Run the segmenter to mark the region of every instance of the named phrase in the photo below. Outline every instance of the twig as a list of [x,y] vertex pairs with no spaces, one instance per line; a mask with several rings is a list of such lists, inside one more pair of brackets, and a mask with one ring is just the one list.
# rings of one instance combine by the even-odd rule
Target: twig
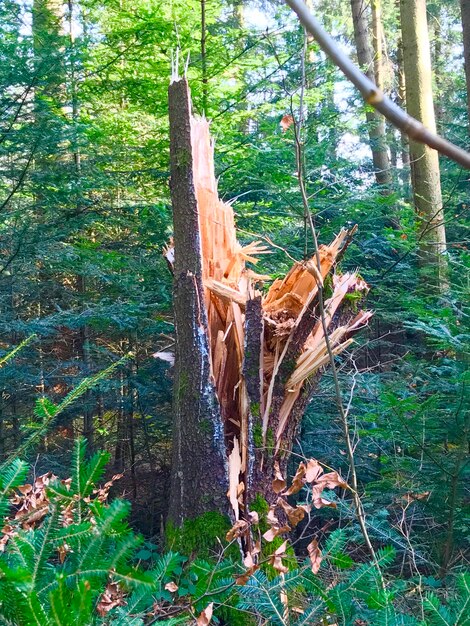
[[[366,545],[379,575],[382,586],[385,590],[385,583],[375,550],[371,542],[366,525],[365,514],[358,491],[358,484],[353,445],[350,432],[348,418],[348,412],[344,407],[334,355],[329,338],[324,302],[323,283],[317,279],[318,304],[321,322],[334,383],[335,399],[341,420],[350,469],[351,481],[351,492],[358,522]],[[298,123],[294,120],[294,131],[297,167],[297,176],[303,204],[305,218],[310,228],[314,245],[314,254],[320,277],[321,275],[321,261],[317,235],[309,204],[307,191],[305,185],[303,155],[303,144],[301,139],[303,115],[300,111]],[[305,64],[302,60],[301,66],[302,70],[300,103],[302,103],[306,84],[305,71]]]

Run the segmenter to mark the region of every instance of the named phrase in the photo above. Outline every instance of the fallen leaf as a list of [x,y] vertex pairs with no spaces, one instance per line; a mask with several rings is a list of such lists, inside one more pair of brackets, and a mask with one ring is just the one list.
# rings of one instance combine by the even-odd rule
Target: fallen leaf
[[169,591],[172,593],[176,592],[177,591],[179,587],[177,586],[175,582],[171,581],[165,585],[165,590]]
[[197,626],[208,626],[210,623],[212,617],[213,611],[213,602],[211,602],[200,614],[196,621]]
[[127,604],[124,599],[124,594],[118,583],[112,582],[107,585],[105,590],[101,596],[96,607],[98,613],[102,618],[113,609],[119,606],[124,606]]

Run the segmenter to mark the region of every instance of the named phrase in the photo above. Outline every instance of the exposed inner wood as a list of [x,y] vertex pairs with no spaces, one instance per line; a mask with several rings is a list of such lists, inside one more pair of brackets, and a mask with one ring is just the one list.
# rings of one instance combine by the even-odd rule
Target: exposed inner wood
[[[366,294],[368,285],[355,273],[335,273],[335,262],[349,242],[351,232],[343,229],[329,245],[322,245],[319,250],[321,263],[318,269],[314,257],[305,262],[295,262],[284,278],[275,280],[267,289],[262,286],[270,277],[256,274],[247,264],[256,264],[261,255],[270,253],[268,247],[256,240],[244,246],[237,240],[233,207],[219,199],[214,171],[214,153],[207,120],[190,116],[194,187],[197,200],[204,299],[207,315],[211,366],[225,431],[229,480],[228,496],[235,520],[242,517],[249,502],[249,491],[254,464],[269,454],[273,467],[273,459],[292,443],[284,440],[290,420],[300,420],[297,404],[305,408],[305,399],[302,395],[305,383],[328,364],[328,355],[317,303],[319,281],[325,282],[330,274],[329,295],[325,304],[326,321],[334,354],[339,354],[351,344],[351,334],[366,324],[371,314],[365,311],[354,311],[350,305],[348,314],[339,313],[347,295],[356,292]],[[258,320],[253,312],[253,331],[248,329],[246,319],[249,302],[262,301]]]

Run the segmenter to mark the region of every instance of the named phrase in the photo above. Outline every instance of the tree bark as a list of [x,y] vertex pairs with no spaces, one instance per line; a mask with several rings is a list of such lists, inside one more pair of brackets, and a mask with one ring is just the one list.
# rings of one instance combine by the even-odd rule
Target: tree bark
[[169,519],[179,527],[184,520],[211,510],[228,512],[227,487],[227,464],[221,416],[213,382],[209,357],[208,325],[202,278],[202,263],[197,201],[194,188],[191,134],[191,104],[186,79],[172,82],[169,88],[171,188],[175,251],[174,284],[174,313],[176,336],[176,349],[175,362],[173,448]]
[[[410,140],[410,154],[413,191],[418,223],[419,241],[419,254],[423,277],[435,288],[442,290],[447,287],[446,238],[440,180],[440,173],[438,153],[427,146]],[[434,133],[436,128],[433,100],[431,61],[425,0],[400,0],[400,8],[407,106],[408,113],[420,121]]]
[[[397,62],[398,84],[398,90],[397,95],[398,99],[398,103],[401,108],[406,108],[406,94],[405,79],[403,57],[403,46],[401,36],[397,43]],[[408,136],[401,129],[400,133],[401,147],[402,165],[404,172],[403,181],[409,187],[409,173],[410,161]]]
[[469,133],[470,131],[470,0],[460,0],[461,16],[463,35],[464,62],[465,66],[466,87],[467,93],[467,105],[468,121]]
[[[390,161],[387,148],[384,118],[381,114],[374,110],[365,112],[368,124],[369,138],[376,180],[378,184],[386,186],[391,184],[391,180]],[[358,60],[359,65],[363,68],[365,74],[372,80],[374,80],[374,61],[369,40],[369,31],[366,10],[367,5],[365,0],[351,0],[351,4],[355,42]]]

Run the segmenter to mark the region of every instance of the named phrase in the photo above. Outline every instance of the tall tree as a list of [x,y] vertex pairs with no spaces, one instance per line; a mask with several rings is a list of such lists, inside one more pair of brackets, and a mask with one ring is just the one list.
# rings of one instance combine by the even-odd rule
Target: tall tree
[[[379,185],[389,185],[392,179],[390,168],[390,160],[387,148],[385,125],[383,116],[376,111],[367,110],[366,114],[368,125],[369,137],[376,180]],[[358,61],[366,74],[371,80],[374,80],[374,59],[370,43],[370,36],[369,25],[367,15],[367,5],[365,0],[351,0],[351,6],[354,30],[354,35]]]
[[461,16],[463,35],[463,44],[464,56],[465,70],[467,93],[467,106],[469,130],[470,128],[470,0],[460,0]]
[[[443,212],[438,153],[427,146],[410,140],[410,152],[414,201],[418,220],[419,242],[419,254],[422,270],[438,289],[446,288],[447,261],[445,256],[446,248],[446,236]],[[433,99],[431,59],[426,10],[426,0],[400,0],[400,7],[407,108],[409,114],[419,120],[432,131],[436,132],[436,126]]]

